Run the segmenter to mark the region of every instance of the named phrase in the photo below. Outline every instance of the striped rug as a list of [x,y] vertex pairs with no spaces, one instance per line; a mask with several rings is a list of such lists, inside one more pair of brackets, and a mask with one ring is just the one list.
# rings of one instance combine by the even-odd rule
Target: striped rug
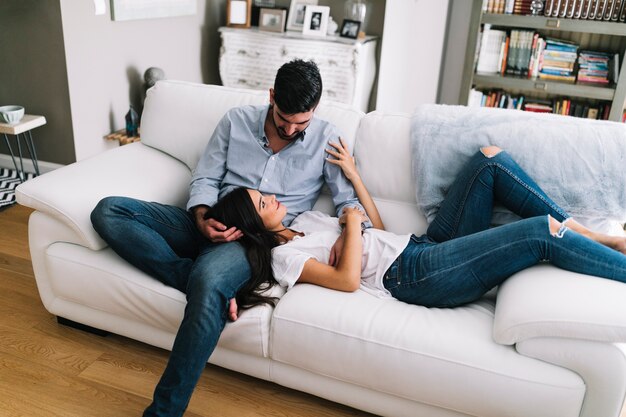
[[[17,186],[20,182],[17,172],[15,170],[3,168],[0,168],[0,210],[9,206],[15,203],[15,195],[14,191]],[[26,179],[31,179],[35,176],[31,173],[26,173]]]

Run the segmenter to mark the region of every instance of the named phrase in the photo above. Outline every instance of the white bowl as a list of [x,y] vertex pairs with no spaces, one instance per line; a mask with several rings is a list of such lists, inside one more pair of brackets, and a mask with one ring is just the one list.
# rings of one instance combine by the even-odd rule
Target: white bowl
[[0,115],[5,122],[11,124],[15,124],[19,122],[23,118],[25,111],[24,107],[15,105],[4,106],[0,107]]

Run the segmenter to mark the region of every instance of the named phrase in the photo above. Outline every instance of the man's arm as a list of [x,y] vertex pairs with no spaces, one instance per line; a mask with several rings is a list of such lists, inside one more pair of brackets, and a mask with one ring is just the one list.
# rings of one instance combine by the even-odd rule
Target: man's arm
[[220,121],[214,131],[193,173],[190,185],[190,197],[187,204],[187,210],[192,210],[192,208],[202,206],[211,207],[218,199],[221,182],[226,173],[227,167],[227,158],[230,135],[230,129],[231,123],[228,112]]
[[220,186],[227,169],[227,158],[230,136],[231,121],[228,112],[219,122],[194,171],[190,185],[190,198],[187,204],[187,209],[193,214],[197,228],[205,237],[214,242],[225,242],[235,240],[241,237],[241,232],[233,227],[227,229],[225,225],[210,217],[210,207],[218,200]]

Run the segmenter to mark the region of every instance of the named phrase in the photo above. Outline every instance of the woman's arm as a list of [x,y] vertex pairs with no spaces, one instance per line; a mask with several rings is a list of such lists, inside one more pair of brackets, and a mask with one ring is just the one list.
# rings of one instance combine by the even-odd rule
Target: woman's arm
[[297,282],[314,284],[332,289],[351,292],[356,290],[360,287],[361,272],[362,246],[361,223],[365,218],[364,214],[358,209],[352,207],[344,208],[344,213],[340,219],[340,223],[345,224],[344,235],[345,233],[345,240],[342,254],[336,266],[325,264],[314,259],[310,259],[306,261],[302,272]]
[[340,143],[330,143],[328,144],[337,150],[331,150],[327,149],[326,152],[337,159],[327,158],[327,161],[340,167],[346,176],[351,182],[354,188],[358,198],[365,210],[374,228],[380,229],[384,230],[384,225],[375,204],[363,182],[356,168],[354,160],[348,151],[343,140],[339,138]]

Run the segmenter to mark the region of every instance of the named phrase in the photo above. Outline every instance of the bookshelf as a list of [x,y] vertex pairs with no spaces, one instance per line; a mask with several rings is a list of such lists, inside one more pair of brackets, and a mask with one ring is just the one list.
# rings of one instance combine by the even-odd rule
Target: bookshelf
[[[482,10],[483,0],[473,0],[470,25],[459,102],[464,105],[468,104],[472,88],[480,90],[501,90],[509,94],[526,95],[533,98],[550,100],[565,97],[574,100],[595,103],[610,103],[611,107],[608,119],[614,121],[621,121],[626,97],[626,70],[624,57],[626,49],[626,24],[621,22],[586,20],[553,17],[522,15],[486,13]],[[619,54],[619,74],[617,80],[607,85],[575,84],[534,78],[497,74],[479,73],[475,72],[475,60],[480,32],[484,24],[489,24],[493,28],[502,30],[521,29],[535,30],[544,36],[576,42],[580,46],[579,50],[587,50],[602,51]]]

